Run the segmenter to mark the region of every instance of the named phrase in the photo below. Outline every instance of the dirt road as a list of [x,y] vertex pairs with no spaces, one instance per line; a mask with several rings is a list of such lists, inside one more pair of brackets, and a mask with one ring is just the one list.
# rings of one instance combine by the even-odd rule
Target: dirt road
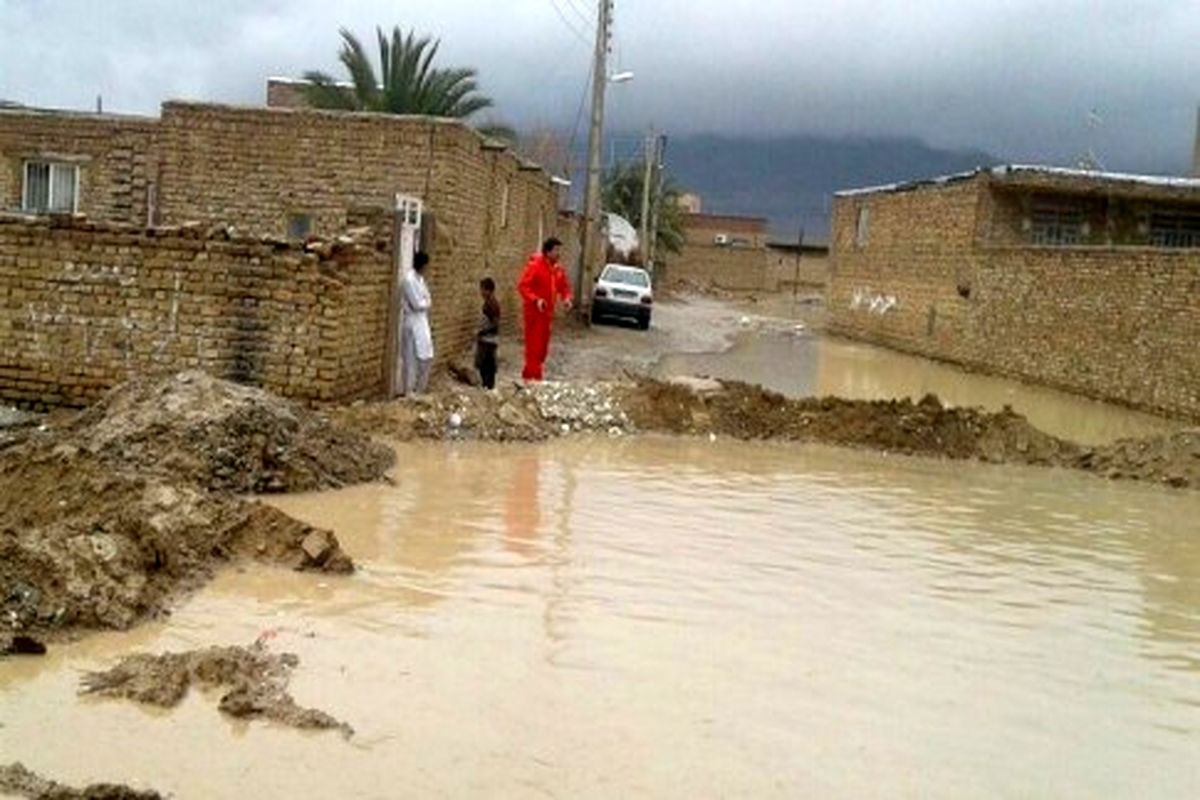
[[[698,295],[678,295],[655,304],[650,330],[643,331],[630,324],[607,322],[588,327],[564,317],[557,320],[547,366],[547,378],[567,381],[619,379],[629,374],[642,375],[649,373],[660,360],[669,355],[721,352],[731,347],[740,333],[756,330],[790,328],[792,324],[790,298],[724,300]],[[499,378],[503,381],[519,381],[522,365],[522,340],[519,320],[506,320]]]

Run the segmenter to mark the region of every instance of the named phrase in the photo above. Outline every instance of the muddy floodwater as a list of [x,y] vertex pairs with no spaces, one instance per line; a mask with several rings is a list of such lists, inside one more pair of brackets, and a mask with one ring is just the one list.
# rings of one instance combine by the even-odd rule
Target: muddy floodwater
[[[187,798],[602,797],[1200,797],[1200,495],[1055,471],[968,465],[820,448],[647,438],[562,442],[546,446],[420,445],[401,448],[395,487],[376,485],[279,501],[280,507],[312,523],[332,527],[363,569],[350,579],[294,573],[257,565],[226,572],[164,622],[56,648],[46,658],[0,662],[0,755],[67,784],[113,779]],[[248,643],[265,634],[272,647],[300,655],[291,690],[300,704],[318,707],[355,726],[352,739],[221,717],[212,698],[194,694],[177,710],[164,711],[74,695],[81,670],[104,668],[128,652]]]
[[661,375],[700,374],[757,384],[793,397],[833,395],[850,399],[872,400],[905,397],[917,399],[928,393],[936,394],[946,403],[957,406],[980,406],[995,412],[1009,405],[1047,433],[1085,444],[1106,444],[1120,438],[1142,437],[1171,432],[1187,425],[1072,394],[1009,379],[972,373],[953,366],[867,344],[803,333],[744,336],[730,350],[721,353],[668,355],[657,367]]

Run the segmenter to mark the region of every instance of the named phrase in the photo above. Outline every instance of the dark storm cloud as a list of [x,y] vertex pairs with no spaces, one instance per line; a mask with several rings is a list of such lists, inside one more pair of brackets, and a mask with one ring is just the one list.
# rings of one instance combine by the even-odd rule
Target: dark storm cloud
[[[638,76],[609,92],[614,127],[638,128],[654,122],[675,132],[711,131],[765,136],[792,132],[911,135],[940,146],[984,148],[1012,160],[1065,162],[1091,146],[1110,167],[1127,169],[1186,168],[1200,93],[1200,4],[1188,0],[912,0],[906,2],[767,0],[737,4],[699,0],[618,0],[615,61]],[[108,108],[151,113],[164,97],[181,96],[261,103],[266,75],[297,74],[308,67],[334,68],[339,24],[368,35],[375,23],[411,26],[442,36],[445,62],[474,64],[503,117],[520,124],[571,127],[577,116],[590,53],[554,9],[585,36],[591,33],[576,9],[586,10],[584,0],[444,0],[419,6],[372,0],[332,4],[319,0],[164,2],[160,0],[0,0],[0,97],[41,105],[87,107],[102,93]],[[1089,131],[1088,114],[1097,108],[1102,124]]]

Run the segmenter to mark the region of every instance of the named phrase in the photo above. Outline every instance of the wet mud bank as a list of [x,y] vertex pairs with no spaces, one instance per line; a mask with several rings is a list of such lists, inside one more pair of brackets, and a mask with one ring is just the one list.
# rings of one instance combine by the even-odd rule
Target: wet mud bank
[[0,767],[0,792],[32,800],[162,800],[163,795],[155,791],[137,790],[124,785],[103,783],[90,785],[82,789],[75,789],[37,775],[19,763]]
[[0,610],[0,653],[36,652],[39,640],[65,637],[89,629],[124,629],[165,612],[176,599],[206,582],[218,566],[238,558],[251,558],[297,569],[346,574],[354,569],[333,533],[308,526],[260,503],[241,498],[238,493],[318,490],[380,478],[394,461],[391,450],[267,393],[190,372],[163,379],[136,381],[119,387],[91,409],[21,430],[21,437],[0,452]]
[[1009,408],[995,413],[976,408],[947,407],[933,394],[920,400],[852,401],[835,397],[794,399],[747,383],[680,377],[666,380],[648,379],[596,384],[542,384],[528,387],[511,385],[494,392],[455,389],[415,400],[360,405],[336,411],[336,420],[363,433],[397,441],[420,439],[464,439],[490,441],[539,441],[576,433],[603,433],[616,436],[641,432],[814,443],[948,459],[1078,469],[1114,479],[1150,481],[1180,488],[1200,488],[1200,430],[1140,439],[1129,439],[1103,446],[1086,446],[1047,434]]
[[108,671],[88,673],[81,679],[81,694],[126,699],[139,703],[164,708],[173,708],[183,701],[193,683],[204,688],[225,690],[220,698],[218,707],[221,712],[235,718],[262,718],[300,729],[340,731],[346,738],[353,734],[352,727],[322,711],[299,706],[287,690],[292,671],[300,664],[296,655],[288,653],[276,654],[267,651],[261,641],[249,647],[212,647],[197,651],[156,655],[139,654],[126,657]]

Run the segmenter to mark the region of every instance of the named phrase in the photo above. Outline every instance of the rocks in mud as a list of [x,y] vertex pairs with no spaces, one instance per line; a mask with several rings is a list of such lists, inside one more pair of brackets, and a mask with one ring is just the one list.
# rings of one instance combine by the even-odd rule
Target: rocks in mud
[[0,767],[0,793],[36,800],[162,800],[162,795],[155,791],[138,790],[122,785],[104,783],[91,785],[82,789],[75,789],[44,778],[27,769],[20,762]]
[[1130,479],[1156,481],[1176,488],[1200,488],[1200,429],[1190,429],[1171,434],[1138,439],[1127,439],[1087,451],[1079,457],[1077,466],[1116,479]]
[[393,463],[394,453],[363,436],[332,425],[326,418],[259,389],[217,379],[199,371],[187,371],[162,379],[137,379],[121,385],[79,416],[64,434],[68,444],[133,469],[187,479],[211,489],[247,493],[315,491],[379,479]]
[[219,702],[219,709],[228,715],[241,718],[264,718],[297,728],[337,730],[348,736],[354,734],[351,727],[324,712],[299,706],[287,690],[291,674],[300,661],[294,654],[270,654],[260,642],[248,647],[214,647],[185,653],[139,654],[124,658],[109,671],[86,673],[81,680],[81,693],[128,699],[139,703],[168,708],[179,705],[193,684],[226,690]]
[[622,433],[633,429],[629,418],[622,408],[617,385],[604,383],[585,385],[547,382],[527,385],[511,385],[493,391],[455,390],[388,403],[365,404],[345,409],[337,415],[338,421],[361,430],[397,440],[421,439],[462,439],[503,442],[514,441],[540,441],[579,432]]
[[562,383],[541,383],[530,385],[527,389],[542,419],[562,433],[603,431],[608,432],[615,428],[621,431],[629,430],[630,422],[612,385],[608,384],[579,385]]

